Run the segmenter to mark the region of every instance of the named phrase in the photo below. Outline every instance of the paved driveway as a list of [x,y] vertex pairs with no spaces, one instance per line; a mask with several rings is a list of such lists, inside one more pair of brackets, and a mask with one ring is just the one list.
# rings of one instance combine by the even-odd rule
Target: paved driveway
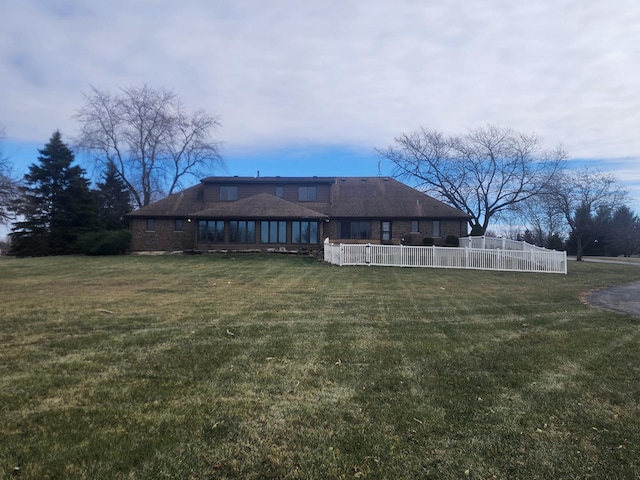
[[[586,301],[593,306],[612,311],[624,313],[640,317],[640,282],[633,283],[607,288],[588,293],[585,297]],[[640,263],[629,262],[610,260],[602,260],[595,258],[585,258],[586,261],[613,263],[632,265],[640,267]]]
[[633,283],[599,290],[590,293],[585,296],[588,303],[594,306],[608,310],[625,313],[640,317],[640,282]]

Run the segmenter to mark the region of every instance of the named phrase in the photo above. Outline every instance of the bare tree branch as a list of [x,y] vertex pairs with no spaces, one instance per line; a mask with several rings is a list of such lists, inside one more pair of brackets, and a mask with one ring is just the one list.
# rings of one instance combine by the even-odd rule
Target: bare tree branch
[[120,176],[130,191],[135,204],[139,207],[147,205],[161,195],[173,193],[175,189],[181,186],[181,180],[187,176],[194,176],[223,165],[219,150],[219,143],[212,138],[220,124],[219,120],[200,109],[192,114],[186,111],[173,92],[153,89],[147,85],[123,89],[115,96],[91,86],[90,95],[85,95],[85,104],[75,115],[81,126],[81,132],[77,142],[78,147],[96,154],[96,161],[105,164],[113,162]]
[[19,196],[20,196],[20,189],[21,181],[16,178],[14,178],[9,160],[4,154],[2,147],[2,143],[5,137],[5,127],[0,125],[0,225],[8,225],[15,221],[17,214],[16,210]]
[[512,129],[490,126],[471,130],[467,134],[447,137],[439,132],[422,128],[412,134],[403,134],[395,139],[395,144],[377,152],[395,166],[395,175],[401,178],[419,181],[424,189],[471,216],[470,225],[474,229],[486,230],[491,220],[510,207],[539,193],[559,170],[566,155],[561,146],[552,151],[544,151],[538,137],[517,132]]
[[554,203],[553,207],[555,211],[560,213],[563,217],[577,243],[577,259],[581,261],[583,248],[592,240],[592,233],[590,228],[586,228],[585,222],[590,220],[597,212],[605,210],[612,211],[623,205],[628,198],[628,193],[622,187],[614,175],[601,173],[600,171],[587,168],[575,171],[566,172],[558,176],[546,186],[545,194],[552,198]]

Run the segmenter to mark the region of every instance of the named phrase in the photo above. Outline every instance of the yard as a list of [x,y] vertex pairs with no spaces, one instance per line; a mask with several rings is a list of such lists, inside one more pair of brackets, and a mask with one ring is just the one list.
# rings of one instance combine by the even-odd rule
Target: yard
[[309,258],[274,255],[148,257],[0,259],[0,478],[218,479],[447,478],[495,479],[604,478],[640,478],[640,319],[595,309],[581,302],[582,291],[640,280],[640,267],[571,262],[567,276],[456,270],[331,266]]

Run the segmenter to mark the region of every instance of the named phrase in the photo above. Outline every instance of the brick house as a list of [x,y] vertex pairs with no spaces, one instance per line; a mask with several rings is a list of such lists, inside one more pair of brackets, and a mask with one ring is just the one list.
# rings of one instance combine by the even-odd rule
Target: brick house
[[320,250],[326,237],[333,242],[354,243],[358,242],[422,244],[424,238],[432,238],[436,244],[442,244],[448,236],[465,237],[470,216],[391,178],[382,177],[210,177],[204,179],[198,184],[128,214],[132,236],[132,251],[180,251],[251,250]]

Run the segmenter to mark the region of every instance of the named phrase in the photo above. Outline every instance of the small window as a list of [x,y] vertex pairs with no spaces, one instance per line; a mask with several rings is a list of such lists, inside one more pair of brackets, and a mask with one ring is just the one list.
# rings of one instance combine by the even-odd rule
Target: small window
[[275,193],[276,197],[281,198],[283,198],[284,194],[284,190],[283,186],[276,186],[275,189]]
[[383,242],[387,242],[391,240],[391,222],[389,221],[382,221],[381,224],[381,239]]
[[155,219],[147,219],[146,222],[146,231],[151,232],[155,231]]
[[238,186],[220,186],[220,201],[234,201],[238,200]]
[[317,197],[317,186],[301,186],[299,189],[298,201],[316,201]]
[[419,221],[417,220],[411,220],[410,225],[410,233],[419,233]]
[[178,232],[182,232],[184,230],[184,226],[183,219],[175,219],[174,231]]
[[432,236],[435,237],[441,237],[440,226],[440,221],[438,220],[434,220],[432,226]]

